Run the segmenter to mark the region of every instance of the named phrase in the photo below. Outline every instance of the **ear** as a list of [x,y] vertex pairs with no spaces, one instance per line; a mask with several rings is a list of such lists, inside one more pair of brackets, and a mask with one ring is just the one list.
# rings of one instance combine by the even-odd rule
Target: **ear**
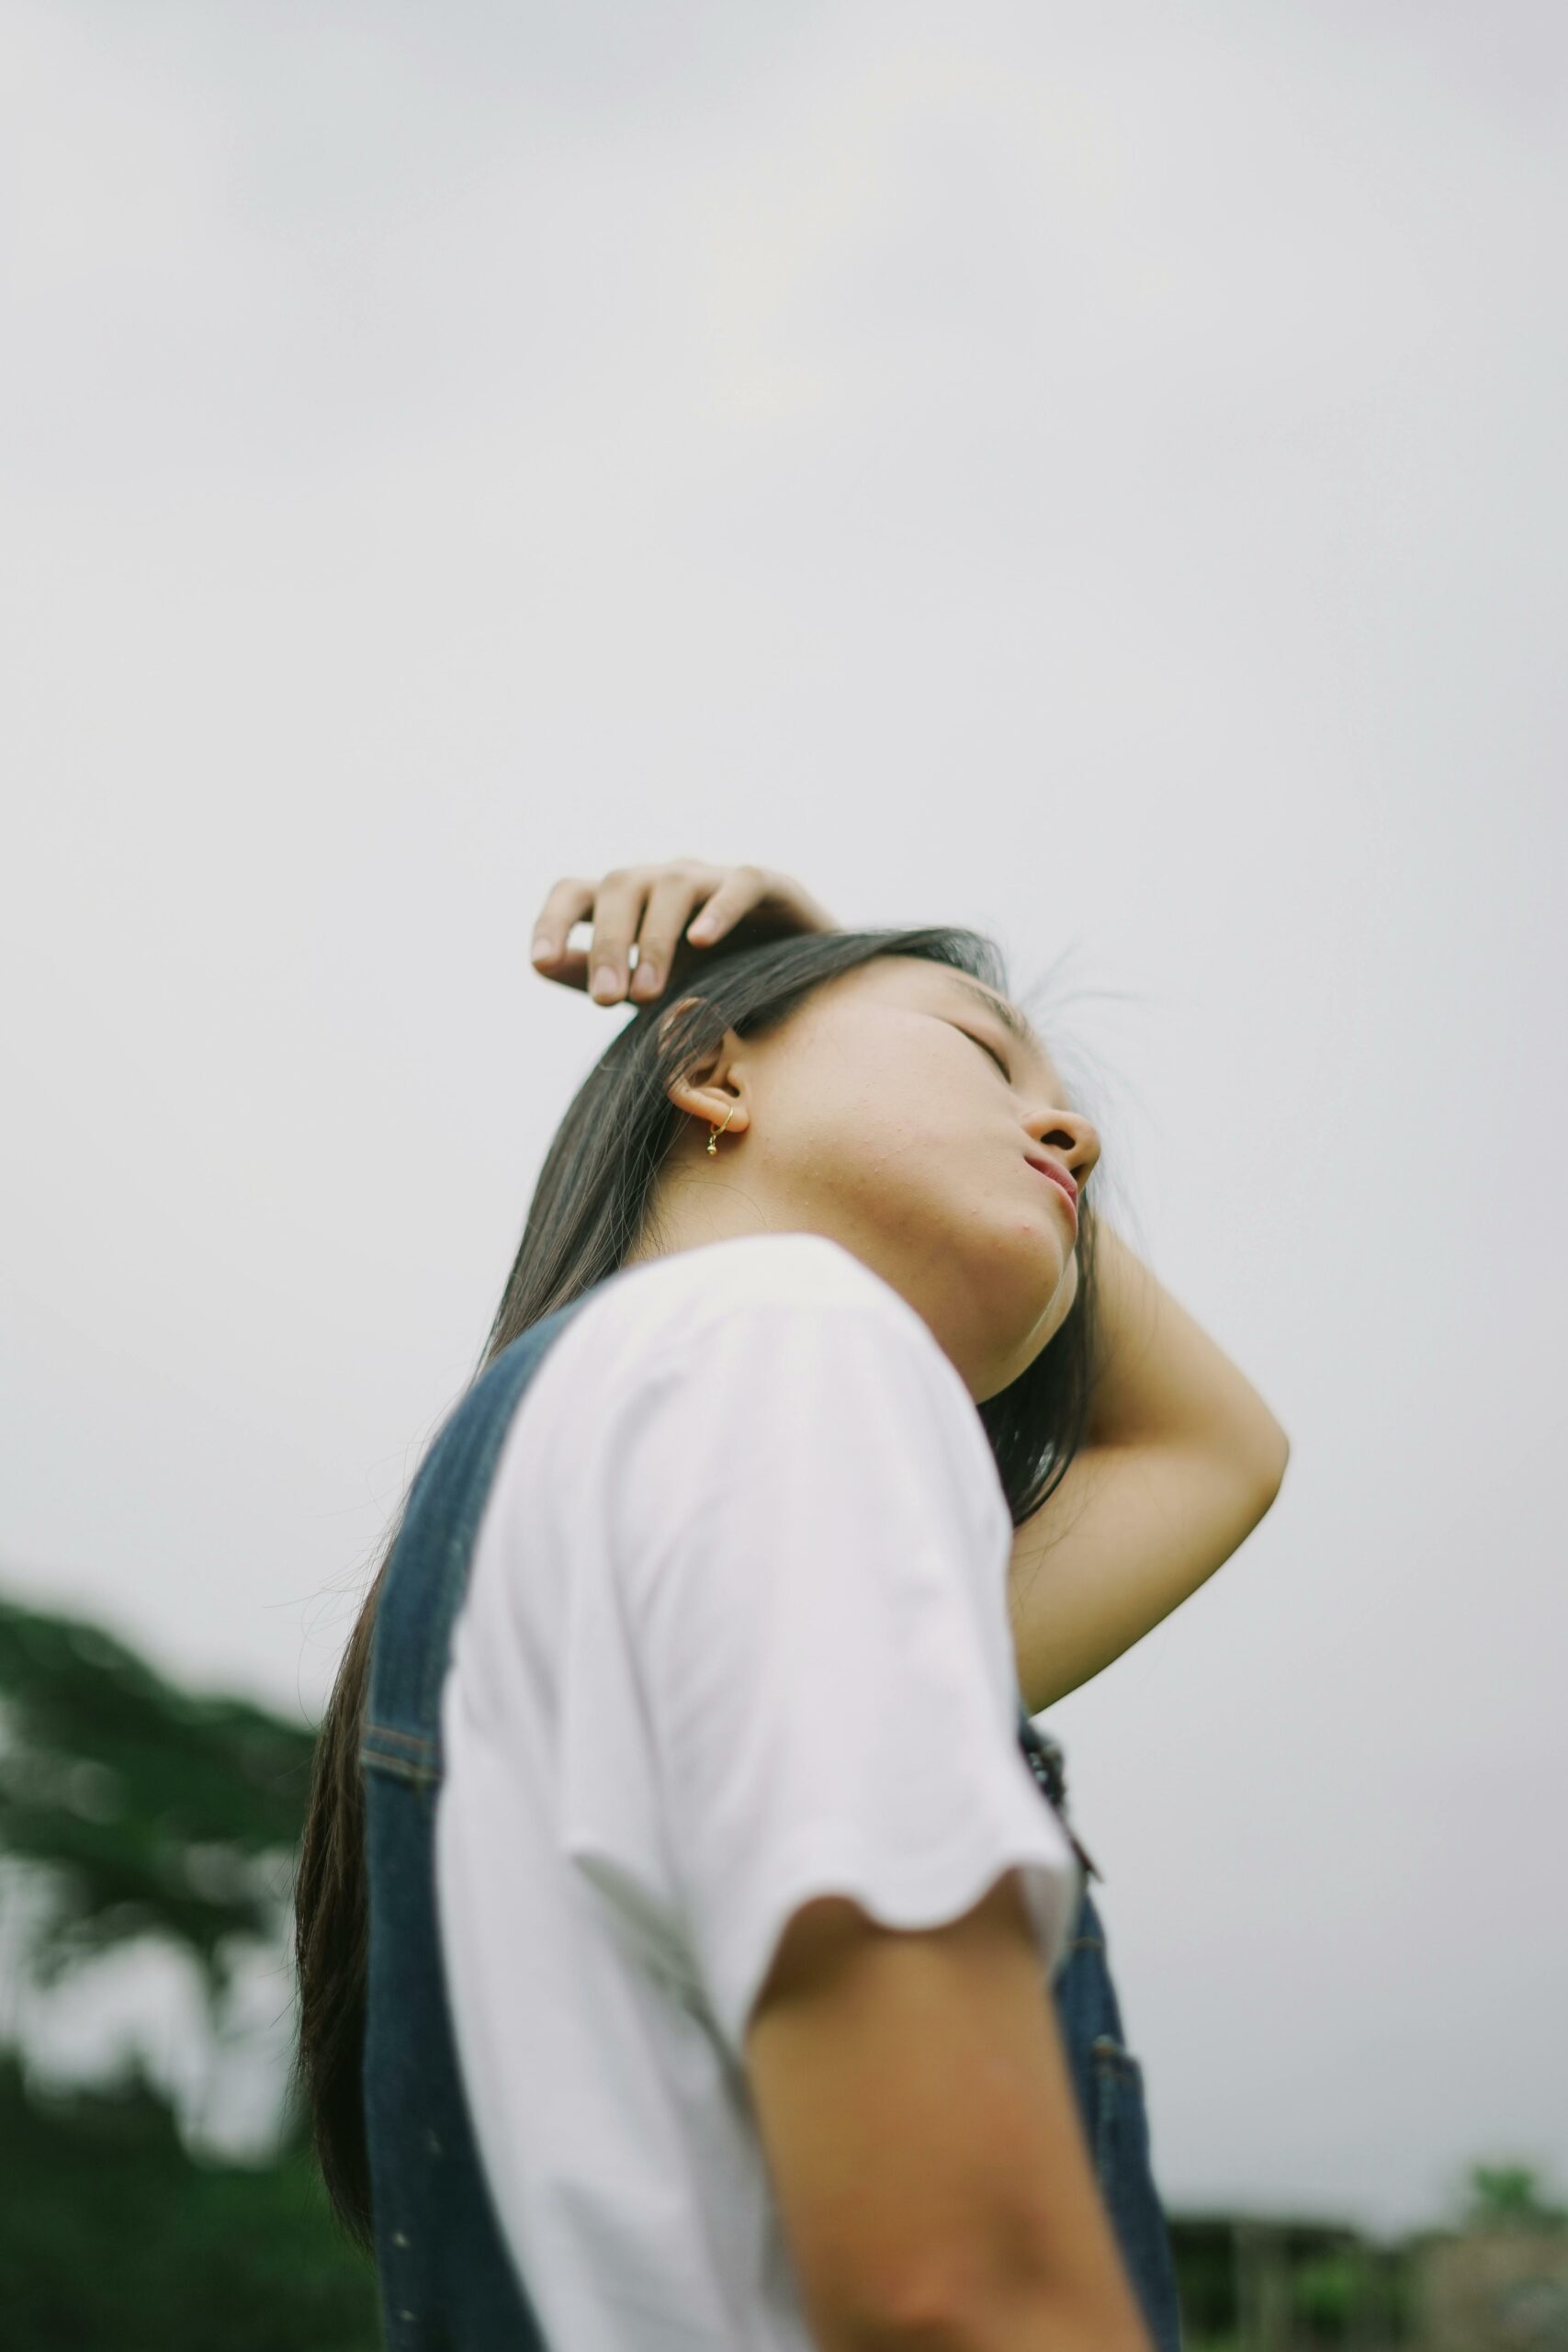
[[[672,1079],[666,1091],[672,1104],[704,1123],[717,1126],[728,1120],[728,1134],[739,1135],[750,1123],[743,1094],[727,1082],[731,1065],[743,1050],[743,1042],[733,1029],[729,1030]],[[694,1006],[701,1001],[687,996],[660,1014],[660,1023],[679,1018],[683,1006]]]

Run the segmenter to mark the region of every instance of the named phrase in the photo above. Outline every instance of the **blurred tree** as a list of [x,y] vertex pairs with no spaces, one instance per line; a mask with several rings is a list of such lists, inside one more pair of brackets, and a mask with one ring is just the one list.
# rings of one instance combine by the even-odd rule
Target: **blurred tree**
[[1464,2226],[1483,2228],[1517,2227],[1538,2230],[1559,2230],[1568,2226],[1568,2208],[1548,2201],[1542,2195],[1535,2170],[1524,2165],[1489,2166],[1478,2164],[1471,2166],[1468,2176],[1469,2208],[1464,2216]]
[[48,1896],[30,1926],[26,1965],[44,1982],[79,1960],[148,1933],[164,1934],[197,1959],[214,1997],[226,1987],[233,1939],[271,1940],[288,1892],[292,1856],[300,1827],[314,1736],[238,1699],[193,1697],[169,1684],[123,1645],[89,1623],[45,1615],[0,1599],[0,1850],[43,1878]]
[[1337,2341],[1345,2337],[1359,2294],[1363,2291],[1363,2272],[1359,2248],[1345,2247],[1325,2250],[1293,2266],[1291,2280],[1291,2308],[1315,2337]]
[[314,2165],[297,2143],[261,2167],[203,2166],[185,2154],[171,2111],[146,2080],[133,2074],[118,2086],[43,2100],[28,2091],[14,2058],[0,2058],[0,2143],[6,2149],[6,2194],[0,2203],[0,2309],[6,2352],[372,2352],[381,2344],[373,2272],[343,2240],[331,2218]]
[[[187,1695],[97,1626],[0,1600],[0,1899],[15,1965],[39,1996],[78,1965],[152,1936],[196,1961],[215,2039],[223,2035],[225,2001],[242,1951],[285,1949],[291,1883],[315,1734],[243,1701]],[[372,2352],[380,2341],[373,2270],[333,2222],[298,2112],[287,2111],[281,2144],[260,2165],[210,2165],[191,2154],[172,2109],[141,2072],[63,2097],[39,2093],[20,2050],[0,2052],[0,2143],[6,2150],[6,2191],[0,2204],[0,2335],[8,2352]]]

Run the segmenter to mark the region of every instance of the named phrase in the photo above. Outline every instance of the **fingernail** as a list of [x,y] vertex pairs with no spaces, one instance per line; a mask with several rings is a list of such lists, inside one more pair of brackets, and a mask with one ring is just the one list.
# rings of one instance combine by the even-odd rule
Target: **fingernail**
[[541,933],[534,938],[531,952],[532,959],[536,961],[546,960],[552,956],[553,951],[551,939],[548,935]]
[[593,995],[602,1000],[607,999],[618,992],[618,975],[613,967],[600,967],[595,973],[593,982]]
[[646,960],[639,960],[633,980],[633,985],[641,992],[656,992],[659,978],[658,966]]

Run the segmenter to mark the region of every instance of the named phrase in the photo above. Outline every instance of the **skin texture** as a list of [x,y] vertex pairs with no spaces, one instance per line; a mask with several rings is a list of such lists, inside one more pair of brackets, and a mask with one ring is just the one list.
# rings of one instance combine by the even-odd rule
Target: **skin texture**
[[[836,1239],[890,1284],[924,1320],[979,1404],[1016,1379],[1060,1328],[1077,1293],[1074,1216],[1060,1189],[1029,1163],[1029,1153],[1053,1158],[1084,1185],[1100,1155],[1093,1123],[1068,1105],[1061,1080],[1042,1046],[1021,1042],[1001,1016],[1008,1001],[940,965],[889,956],[825,983],[782,1028],[749,1042],[729,1030],[706,1065],[671,1085],[671,1098],[691,1119],[661,1177],[648,1229],[627,1258],[630,1264],[740,1235],[807,1230]],[[705,1151],[711,1129],[721,1128],[716,1158]]]

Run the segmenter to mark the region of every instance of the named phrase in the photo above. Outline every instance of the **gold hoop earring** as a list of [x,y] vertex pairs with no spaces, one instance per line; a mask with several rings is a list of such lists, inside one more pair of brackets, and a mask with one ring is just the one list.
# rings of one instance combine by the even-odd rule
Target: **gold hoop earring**
[[736,1105],[732,1105],[722,1127],[710,1127],[710,1134],[706,1148],[707,1155],[716,1157],[716,1137],[725,1131],[728,1125]]

